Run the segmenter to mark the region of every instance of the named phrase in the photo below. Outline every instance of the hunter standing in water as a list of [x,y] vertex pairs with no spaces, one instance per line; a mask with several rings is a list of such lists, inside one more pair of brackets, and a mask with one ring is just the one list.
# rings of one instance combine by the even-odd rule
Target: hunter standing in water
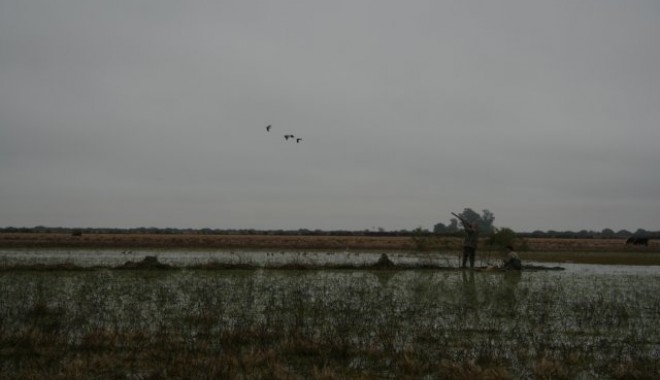
[[478,243],[479,227],[477,223],[472,223],[468,222],[456,214],[452,213],[455,216],[460,220],[463,226],[465,233],[465,238],[463,248],[463,254],[462,267],[465,268],[467,263],[468,257],[470,262],[470,267],[473,268],[475,259],[477,245]]

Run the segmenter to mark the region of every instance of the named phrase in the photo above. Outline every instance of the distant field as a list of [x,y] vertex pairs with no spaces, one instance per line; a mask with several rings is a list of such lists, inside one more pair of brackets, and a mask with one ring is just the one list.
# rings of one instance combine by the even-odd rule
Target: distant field
[[[252,248],[311,249],[390,249],[394,250],[409,249],[414,249],[414,245],[411,239],[407,237],[371,237],[349,236],[291,236],[269,235],[214,235],[192,234],[87,234],[77,237],[66,234],[34,233],[7,233],[0,235],[0,247],[42,247],[46,248],[69,247],[95,248]],[[446,239],[449,243],[458,247],[461,239]]]
[[[415,249],[415,245],[411,237],[335,236],[325,236],[255,235],[175,234],[86,234],[76,237],[69,234],[51,233],[0,233],[0,248],[19,247],[39,247],[50,248],[61,247],[106,248],[124,247],[137,248],[276,248],[297,249],[383,249],[402,250]],[[574,239],[552,238],[525,238],[524,243],[528,251],[621,251],[660,252],[660,240],[651,240],[648,247],[625,246],[625,239]],[[429,248],[436,250],[451,250],[460,248],[463,239],[455,237],[442,237],[438,238],[429,238]],[[483,249],[489,247],[483,238],[480,245]]]
[[[334,236],[235,235],[173,234],[86,234],[76,237],[69,234],[45,233],[1,233],[0,238],[0,248],[85,248],[132,249],[143,248],[166,249],[239,249],[326,250],[416,250],[416,243],[409,237]],[[626,246],[624,239],[570,239],[548,238],[528,238],[519,242],[519,250],[523,259],[541,261],[616,264],[660,265],[660,240],[651,240],[648,247]],[[443,252],[460,251],[463,239],[455,237],[444,237],[440,238],[430,238],[426,246],[429,252]],[[489,247],[486,241],[482,240],[479,250],[482,254],[495,248]]]

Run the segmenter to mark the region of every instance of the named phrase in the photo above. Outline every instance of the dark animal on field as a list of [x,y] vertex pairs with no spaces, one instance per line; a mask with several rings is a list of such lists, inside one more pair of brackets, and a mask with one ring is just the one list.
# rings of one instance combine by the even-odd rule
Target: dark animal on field
[[82,231],[80,230],[73,230],[71,233],[72,236],[75,237],[81,237],[82,235]]
[[632,244],[633,245],[641,245],[648,246],[648,244],[649,238],[645,237],[629,237],[626,241],[626,245]]
[[271,131],[270,130],[272,126],[273,125],[268,125],[266,128],[267,131]]

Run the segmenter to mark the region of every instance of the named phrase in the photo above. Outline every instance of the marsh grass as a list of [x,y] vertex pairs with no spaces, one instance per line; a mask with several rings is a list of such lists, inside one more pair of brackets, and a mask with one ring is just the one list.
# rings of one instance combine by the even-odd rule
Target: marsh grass
[[332,271],[248,270],[111,271],[9,272],[0,273],[0,370],[4,378],[104,379],[123,378],[159,379],[166,378],[332,379],[361,378],[513,379],[518,378],[555,379],[590,378],[658,378],[659,372],[660,335],[656,328],[660,315],[660,284],[658,276],[565,275],[554,273],[503,274],[499,273],[416,271]]

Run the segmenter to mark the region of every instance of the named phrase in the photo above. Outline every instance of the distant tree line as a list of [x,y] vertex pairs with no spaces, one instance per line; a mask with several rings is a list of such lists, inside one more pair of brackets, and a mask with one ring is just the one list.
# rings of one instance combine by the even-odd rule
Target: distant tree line
[[[196,229],[190,228],[167,228],[149,227],[127,228],[81,228],[36,226],[37,227],[10,227],[0,228],[0,233],[60,233],[76,235],[93,234],[161,234],[165,235],[188,234],[215,235],[254,235],[309,236],[411,236],[420,234],[415,230],[409,230],[387,231],[381,228],[377,230],[363,229],[365,230],[322,230],[318,229],[312,230],[308,229],[286,230],[281,229],[273,230],[249,229],[229,229],[207,228]],[[426,230],[421,233],[431,235],[432,233]]]
[[[79,236],[86,234],[190,234],[213,235],[260,235],[303,236],[355,236],[394,237],[399,236],[416,238],[434,236],[462,236],[463,230],[457,218],[451,218],[448,224],[438,223],[434,225],[432,231],[422,227],[418,227],[408,230],[386,231],[383,227],[360,230],[324,230],[316,229],[312,230],[303,228],[294,230],[275,229],[267,230],[254,229],[184,228],[167,228],[149,227],[127,228],[83,228],[38,226],[32,227],[8,227],[0,228],[0,233],[61,233]],[[538,230],[531,232],[515,232],[516,236],[522,238],[574,238],[589,239],[612,238],[627,238],[633,236],[641,236],[651,238],[660,238],[660,231],[650,231],[640,228],[633,232],[625,229],[616,231],[606,228],[600,231],[588,230],[572,231]],[[488,210],[483,210],[480,215],[468,207],[457,215],[471,223],[475,222],[479,224],[482,236],[490,236],[506,230],[507,235],[514,232],[510,229],[496,227],[493,223],[495,219],[494,214]]]
[[[584,238],[588,239],[609,238],[627,238],[633,236],[640,236],[652,238],[660,238],[660,231],[650,231],[640,228],[633,232],[623,229],[616,231],[610,228],[606,228],[600,231],[589,230],[571,231],[558,231],[552,230],[544,231],[538,230],[531,232],[519,232],[515,234],[519,237],[558,238]],[[462,218],[471,223],[477,222],[483,235],[492,235],[503,229],[497,228],[493,223],[495,219],[494,214],[490,211],[484,208],[481,215],[470,208],[465,208],[462,213],[457,214]],[[451,218],[449,224],[438,223],[434,225],[433,232],[436,234],[453,234],[462,232],[462,228],[457,218]]]

